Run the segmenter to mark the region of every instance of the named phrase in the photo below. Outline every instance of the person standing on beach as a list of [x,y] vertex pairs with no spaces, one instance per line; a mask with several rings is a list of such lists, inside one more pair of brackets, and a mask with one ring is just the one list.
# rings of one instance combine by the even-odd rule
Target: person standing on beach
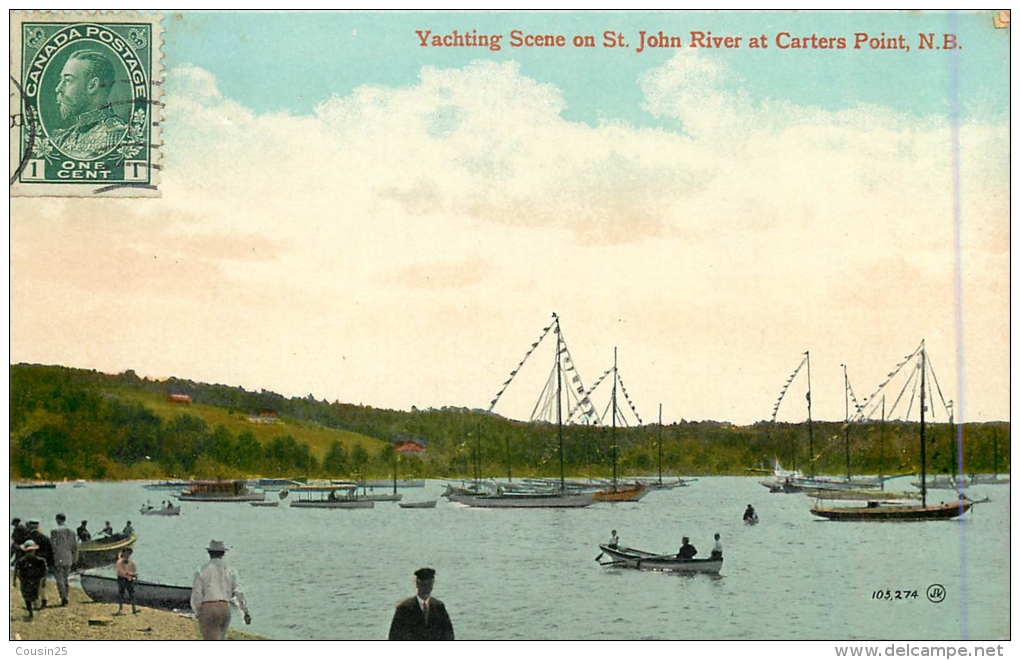
[[20,583],[20,589],[28,613],[27,619],[31,621],[34,617],[33,610],[33,604],[39,597],[42,582],[46,572],[46,562],[36,554],[39,547],[34,540],[28,539],[20,547],[23,555],[18,561],[16,570]]
[[119,607],[115,615],[122,615],[123,606],[125,601],[125,595],[128,596],[132,609],[132,614],[137,614],[138,610],[135,604],[135,582],[137,578],[137,568],[131,558],[133,551],[131,547],[122,549],[115,566],[115,573],[117,578]]
[[414,572],[414,583],[416,594],[397,603],[394,615],[390,627],[388,639],[399,641],[451,641],[455,639],[453,626],[443,602],[430,596],[434,586],[435,570],[431,568],[421,568]]
[[37,609],[44,609],[47,605],[47,599],[45,598],[46,574],[54,571],[54,557],[53,546],[49,537],[41,530],[39,521],[29,521],[27,526],[28,530],[29,539],[35,543],[37,547],[36,555],[45,562],[46,568],[38,590],[39,598]]
[[241,589],[236,572],[228,566],[223,558],[227,549],[222,541],[212,540],[208,546],[209,562],[198,571],[194,579],[191,597],[191,605],[199,623],[203,640],[223,640],[231,620],[230,601],[233,600],[244,613],[245,624],[250,625],[251,617],[244,594]]
[[[12,520],[11,549],[11,564],[16,567],[18,561],[23,555],[21,548],[22,544],[29,539],[27,527],[22,524],[20,518],[15,518]],[[14,584],[17,585],[17,573],[15,570],[14,577]]]
[[58,591],[61,601],[61,606],[66,606],[68,602],[68,579],[73,564],[77,546],[76,533],[65,526],[66,516],[60,512],[56,517],[57,527],[51,531],[50,538],[53,550],[54,558],[53,570]]

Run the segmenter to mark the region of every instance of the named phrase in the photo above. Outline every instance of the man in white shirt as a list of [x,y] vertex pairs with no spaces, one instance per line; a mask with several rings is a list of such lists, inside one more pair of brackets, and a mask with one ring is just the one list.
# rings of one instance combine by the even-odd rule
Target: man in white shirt
[[223,640],[231,620],[230,603],[233,599],[244,613],[244,622],[250,626],[251,617],[235,571],[228,566],[223,558],[227,548],[221,541],[212,540],[207,549],[210,559],[196,574],[193,584],[191,599],[191,606],[197,617],[204,640]]

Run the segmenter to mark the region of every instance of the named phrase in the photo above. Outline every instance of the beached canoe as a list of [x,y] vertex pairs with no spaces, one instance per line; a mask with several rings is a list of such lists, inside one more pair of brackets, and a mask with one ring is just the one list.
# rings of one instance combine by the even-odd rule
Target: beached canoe
[[132,547],[138,538],[134,535],[115,534],[111,536],[95,539],[77,545],[74,563],[72,567],[72,571],[83,571],[95,568],[111,565],[115,563],[121,550],[128,547]]
[[[191,587],[169,585],[137,580],[134,587],[135,605],[164,610],[190,611]],[[108,603],[119,603],[117,579],[88,573],[84,573],[80,575],[82,588],[93,601]]]

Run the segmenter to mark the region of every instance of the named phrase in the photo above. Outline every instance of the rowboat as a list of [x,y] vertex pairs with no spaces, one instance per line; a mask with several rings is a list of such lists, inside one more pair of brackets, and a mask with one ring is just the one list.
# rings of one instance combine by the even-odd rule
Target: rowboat
[[678,558],[675,554],[661,555],[624,547],[611,547],[606,544],[600,544],[600,548],[603,554],[610,557],[612,561],[600,562],[602,566],[634,569],[659,572],[682,573],[701,573],[718,574],[722,568],[723,558],[693,559],[683,560]]
[[431,500],[412,502],[398,502],[399,508],[412,509],[431,509],[436,507],[437,502],[436,498]]
[[[135,605],[164,610],[181,610],[190,611],[191,587],[168,585],[140,580],[136,580],[134,584]],[[86,573],[80,575],[82,588],[93,601],[105,603],[119,603],[117,580],[113,578]]]
[[140,512],[143,515],[158,515],[167,516],[180,515],[181,507],[170,504],[171,505],[165,505],[161,507],[156,507],[149,505],[145,505],[141,507]]
[[80,543],[77,546],[74,563],[72,567],[73,571],[82,571],[109,565],[116,563],[120,551],[125,548],[132,547],[138,537],[134,535],[115,534],[111,536]]

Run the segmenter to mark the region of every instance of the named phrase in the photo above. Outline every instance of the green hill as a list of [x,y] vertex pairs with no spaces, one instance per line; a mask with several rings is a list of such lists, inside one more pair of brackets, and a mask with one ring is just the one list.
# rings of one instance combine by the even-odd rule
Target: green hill
[[[313,396],[288,398],[275,393],[181,379],[151,380],[129,372],[114,375],[56,366],[16,365],[10,366],[10,477],[47,479],[214,478],[254,476],[355,478],[392,476],[395,466],[401,477],[550,476],[559,475],[559,435],[554,424],[515,422],[484,411],[452,408],[405,412],[316,400]],[[661,428],[655,425],[617,429],[615,435],[620,476],[657,473],[661,438],[662,471],[668,474],[746,474],[748,469],[769,468],[776,457],[787,467],[806,469],[809,447],[807,424],[756,424],[742,427],[714,421],[684,421]],[[1009,422],[928,426],[929,472],[951,472],[957,431],[963,437],[964,472],[1009,472]],[[855,474],[896,474],[917,471],[918,424],[865,422],[850,425],[850,470]],[[563,430],[563,460],[568,477],[606,477],[612,474],[612,437],[608,428],[566,425]],[[813,423],[814,472],[841,475],[847,468],[842,422]],[[398,455],[392,444],[409,438],[426,448],[418,455]]]

